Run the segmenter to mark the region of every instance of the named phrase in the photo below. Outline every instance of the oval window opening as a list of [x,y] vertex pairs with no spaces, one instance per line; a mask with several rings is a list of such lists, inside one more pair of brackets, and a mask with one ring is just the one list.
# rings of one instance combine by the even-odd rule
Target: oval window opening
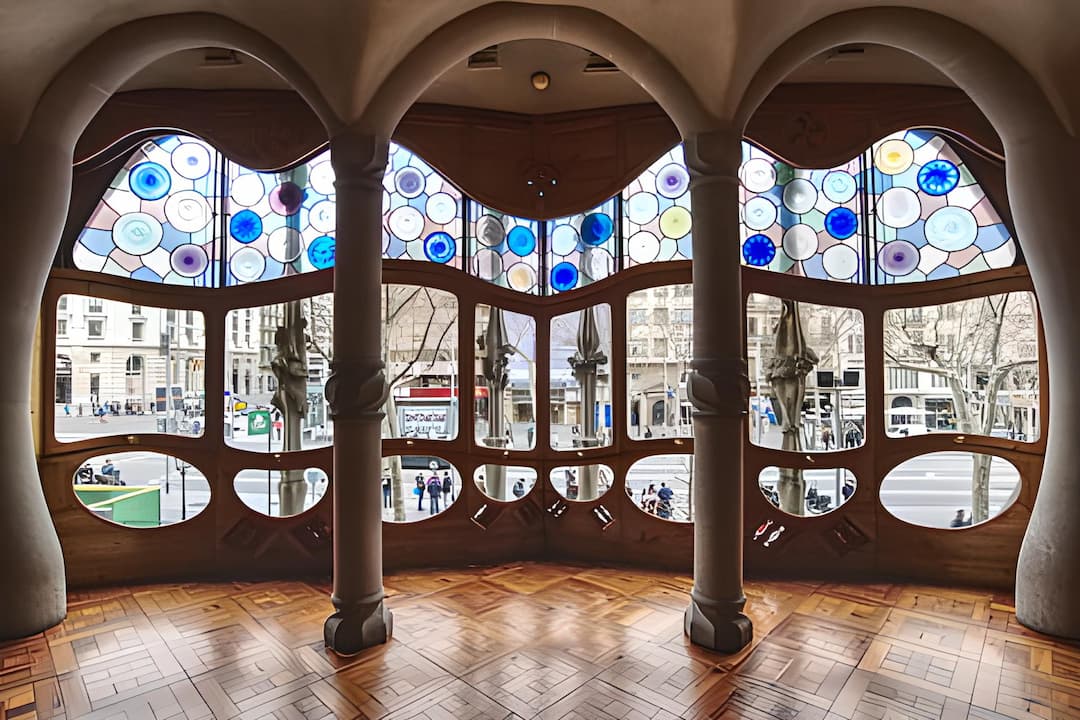
[[759,473],[758,484],[763,496],[775,507],[791,515],[811,517],[830,513],[849,500],[856,491],[856,479],[852,472],[843,468],[827,469],[797,469],[768,466]]
[[614,475],[610,467],[603,465],[585,465],[581,466],[569,466],[553,468],[550,473],[550,481],[558,493],[568,500],[585,502],[598,499],[607,493],[613,483]]
[[1009,461],[996,456],[963,452],[939,452],[914,457],[893,468],[883,480],[880,491],[881,503],[890,514],[905,522],[922,527],[960,529],[980,524],[999,515],[1010,507],[1018,497],[1021,486],[1019,471]]
[[328,491],[329,479],[326,473],[318,468],[275,470],[244,469],[234,477],[234,490],[243,503],[252,510],[271,517],[287,517],[299,514],[315,506]]
[[479,466],[474,473],[474,482],[484,495],[494,500],[511,501],[520,499],[529,493],[536,484],[537,476],[536,470],[529,467],[489,464]]
[[73,477],[73,490],[76,497],[87,510],[101,518],[120,525],[139,528],[149,528],[178,523],[198,515],[210,503],[211,491],[205,475],[196,467],[179,458],[154,452],[125,452],[93,457],[83,462]]
[[669,521],[690,522],[694,520],[693,481],[694,460],[692,454],[671,454],[646,457],[638,461],[629,469],[626,479],[626,492],[641,511]]
[[446,511],[459,497],[461,486],[460,474],[454,466],[442,458],[433,456],[394,455],[382,458],[382,516],[384,521],[401,523],[419,521]]

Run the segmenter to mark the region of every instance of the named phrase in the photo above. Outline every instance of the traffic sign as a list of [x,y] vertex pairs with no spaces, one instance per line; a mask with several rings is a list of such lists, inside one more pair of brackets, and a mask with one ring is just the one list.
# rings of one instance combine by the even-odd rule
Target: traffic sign
[[250,410],[247,415],[248,423],[248,436],[269,434],[271,428],[270,415],[269,411],[261,410]]

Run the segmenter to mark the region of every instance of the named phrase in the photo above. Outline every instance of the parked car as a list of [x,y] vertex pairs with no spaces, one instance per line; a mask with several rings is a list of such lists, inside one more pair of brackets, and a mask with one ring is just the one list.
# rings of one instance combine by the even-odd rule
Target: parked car
[[924,435],[933,431],[925,425],[917,424],[899,424],[897,425],[891,425],[887,427],[887,435],[890,437],[907,437],[919,435]]

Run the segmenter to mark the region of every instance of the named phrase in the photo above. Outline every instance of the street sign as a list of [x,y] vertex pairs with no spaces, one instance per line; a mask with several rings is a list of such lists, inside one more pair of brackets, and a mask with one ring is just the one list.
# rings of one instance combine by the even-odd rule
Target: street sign
[[250,410],[247,415],[248,423],[248,436],[267,434],[270,433],[271,426],[270,415],[269,411],[261,410]]

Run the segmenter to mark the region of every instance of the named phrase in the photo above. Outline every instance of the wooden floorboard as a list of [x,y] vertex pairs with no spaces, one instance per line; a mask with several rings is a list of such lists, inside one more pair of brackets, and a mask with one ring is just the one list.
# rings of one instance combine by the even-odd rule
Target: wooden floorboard
[[72,594],[66,621],[41,635],[0,645],[0,720],[149,719],[317,720],[323,718],[443,720],[742,718],[753,720],[1043,720],[1080,719],[1080,646],[1044,637],[1017,624],[1011,598],[1000,593],[905,585],[747,582],[747,613],[756,624],[753,645],[736,655],[717,655],[687,643],[681,620],[693,580],[674,574],[542,564],[516,564],[480,569],[404,573],[386,577],[387,601],[395,616],[393,641],[355,657],[339,658],[322,647],[322,622],[331,611],[327,584],[290,581],[259,583],[191,583],[96,590]]

